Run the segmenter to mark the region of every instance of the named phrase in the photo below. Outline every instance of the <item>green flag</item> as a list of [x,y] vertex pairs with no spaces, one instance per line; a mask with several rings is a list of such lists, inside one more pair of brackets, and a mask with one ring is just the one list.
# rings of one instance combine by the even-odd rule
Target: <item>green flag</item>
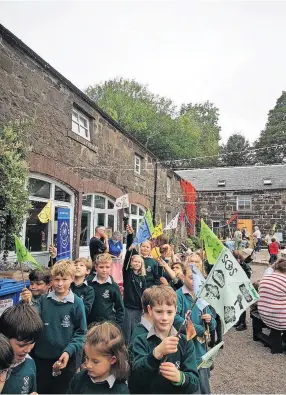
[[15,235],[14,234],[15,240],[15,245],[17,257],[17,259],[19,263],[26,262],[30,262],[34,268],[38,270],[43,271],[43,268],[38,263],[35,259],[26,248],[22,243],[20,239]]
[[145,218],[149,228],[151,235],[152,235],[154,231],[154,227],[152,219],[152,215],[149,209],[148,209],[145,214]]
[[206,253],[209,264],[215,264],[217,259],[218,259],[219,255],[223,248],[224,247],[220,240],[217,237],[212,231],[205,223],[203,219],[201,219],[201,221],[200,238],[204,241],[205,249]]

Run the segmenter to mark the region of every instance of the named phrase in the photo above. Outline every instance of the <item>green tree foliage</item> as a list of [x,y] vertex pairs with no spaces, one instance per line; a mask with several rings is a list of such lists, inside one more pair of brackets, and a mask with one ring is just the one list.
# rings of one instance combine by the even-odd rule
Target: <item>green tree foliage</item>
[[244,136],[238,133],[233,133],[228,139],[227,143],[224,145],[222,145],[221,152],[221,159],[222,161],[221,166],[238,166],[249,165],[254,164],[254,160],[252,152],[249,143]]
[[[153,152],[157,157],[163,160],[171,160],[185,158],[199,157],[215,153],[216,156],[219,151],[218,145],[219,137],[219,129],[217,129],[218,111],[211,103],[207,102],[201,105],[199,104],[193,106],[190,104],[186,106],[178,112],[175,105],[170,99],[156,95],[149,91],[147,87],[133,80],[126,80],[119,78],[94,86],[90,86],[86,89],[86,93],[106,112],[112,117],[147,148]],[[188,167],[197,165],[197,161],[188,161],[183,165]],[[179,162],[178,167],[183,166]],[[212,122],[217,123],[212,126]]]
[[256,155],[258,163],[267,164],[278,164],[285,163],[286,157],[286,91],[283,91],[281,96],[278,99],[274,108],[270,110],[268,116],[268,120],[265,128],[258,139],[255,143],[255,147],[260,149],[256,151]]
[[27,214],[29,208],[28,191],[26,187],[28,179],[28,170],[27,157],[29,149],[28,139],[29,127],[28,123],[18,123],[0,127],[0,250],[4,252],[4,258],[6,258],[8,250],[13,243],[13,233],[19,234],[24,219]]

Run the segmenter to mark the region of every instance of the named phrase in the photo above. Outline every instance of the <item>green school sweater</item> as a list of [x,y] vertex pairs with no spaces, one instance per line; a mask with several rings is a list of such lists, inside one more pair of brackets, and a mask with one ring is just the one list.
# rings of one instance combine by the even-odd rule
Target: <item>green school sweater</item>
[[129,394],[128,385],[124,382],[120,382],[116,380],[111,389],[106,381],[99,383],[93,383],[91,379],[88,374],[87,370],[83,370],[76,374],[71,381],[69,387],[68,394]]
[[94,301],[94,297],[95,297],[93,288],[85,281],[85,282],[78,286],[74,283],[71,284],[71,288],[72,292],[80,298],[81,298],[84,304],[86,315],[87,318],[90,312]]
[[98,283],[97,281],[92,281],[88,284],[93,288],[95,295],[94,303],[93,303],[91,311],[88,318],[88,324],[93,322],[110,321],[115,323],[121,327],[123,326],[124,314],[124,307],[121,293],[118,284],[114,282],[113,278],[110,276],[111,283],[107,282],[103,284]]
[[87,330],[86,320],[83,302],[78,296],[74,295],[74,303],[69,302],[65,303],[59,302],[53,299],[43,295],[38,306],[41,317],[44,324],[44,328],[34,347],[34,354],[35,358],[56,360],[61,356],[63,352],[67,352],[71,357],[75,354],[82,350],[84,343]]
[[159,367],[162,361],[156,359],[153,355],[153,351],[160,343],[162,340],[155,335],[153,335],[147,339],[148,333],[137,336],[132,345],[133,355],[133,360],[131,373],[132,389],[132,393],[141,393],[154,394],[158,393],[165,394],[173,394],[180,393],[191,394],[196,392],[199,388],[199,378],[197,369],[195,351],[193,342],[187,340],[185,335],[181,335],[179,340],[178,349],[176,353],[168,355],[167,361],[175,364],[179,370],[183,372],[185,377],[185,381],[182,386],[175,386],[168,380],[163,377],[159,372]]
[[[197,337],[203,337],[206,329],[203,322],[200,317],[201,317],[201,312],[196,304],[192,311],[191,316],[191,320],[193,324],[197,334],[193,339],[195,349],[196,353],[197,364],[198,366],[201,361],[202,356],[206,353],[206,349],[205,344],[198,341]],[[186,312],[190,309],[193,303],[193,299],[191,295],[183,293],[183,287],[177,291],[177,310],[174,322],[174,327],[178,330],[184,320]],[[205,313],[211,315],[212,319],[209,325],[210,331],[214,330],[216,327],[216,321],[213,316],[209,307],[206,307]],[[181,333],[186,333],[186,329],[184,327]]]
[[143,257],[144,262],[146,270],[146,278],[147,288],[151,287],[154,285],[161,285],[160,281],[159,270],[159,266],[156,260],[151,257]]
[[4,388],[3,386],[2,394],[29,394],[33,392],[37,392],[36,377],[36,368],[34,360],[27,355],[24,361],[18,365],[12,368],[11,376],[9,378],[5,383]]

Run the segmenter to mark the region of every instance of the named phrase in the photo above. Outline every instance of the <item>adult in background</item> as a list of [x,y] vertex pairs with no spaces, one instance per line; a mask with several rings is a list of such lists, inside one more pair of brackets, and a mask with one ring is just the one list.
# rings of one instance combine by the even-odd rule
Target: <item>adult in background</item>
[[253,237],[255,245],[255,252],[259,252],[260,251],[261,243],[261,231],[260,231],[258,226],[255,226],[255,232],[253,233]]
[[123,247],[121,240],[122,240],[122,236],[120,232],[118,231],[114,231],[111,238],[109,239],[108,240],[109,249],[109,253],[113,256],[120,258],[122,257],[122,253]]
[[241,249],[242,237],[242,233],[238,227],[234,233],[234,250],[238,250]]
[[105,252],[109,252],[109,247],[107,235],[105,233],[105,227],[103,226],[97,226],[95,229],[95,235],[90,240],[89,246],[90,252],[90,256],[92,261],[95,262],[96,258],[96,256]]

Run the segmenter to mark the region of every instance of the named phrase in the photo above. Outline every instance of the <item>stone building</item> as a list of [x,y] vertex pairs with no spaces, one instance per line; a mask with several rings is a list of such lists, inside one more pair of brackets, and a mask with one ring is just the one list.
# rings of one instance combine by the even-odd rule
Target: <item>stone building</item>
[[[8,30],[0,25],[0,122],[3,126],[10,121],[21,119],[33,119],[35,123],[31,126],[30,139],[32,150],[29,160],[30,170],[30,198],[32,207],[29,218],[23,226],[22,239],[39,262],[47,262],[47,247],[57,233],[57,210],[62,207],[69,209],[71,228],[71,245],[73,256],[88,255],[88,243],[96,225],[103,225],[111,230],[123,230],[123,212],[114,211],[114,199],[128,192],[131,204],[125,215],[130,224],[136,229],[147,208],[154,212],[156,220],[162,219],[164,224],[184,206],[179,176],[157,162],[156,157],[100,108],[87,96]],[[36,217],[50,198],[53,204],[53,224],[41,224]]]
[[203,217],[216,232],[219,231],[223,235],[228,235],[228,227],[221,228],[236,212],[238,215],[237,221],[231,222],[231,228],[246,226],[249,232],[253,233],[255,224],[259,227],[265,237],[276,223],[276,232],[281,234],[279,236],[286,240],[286,166],[282,165],[266,165],[259,166],[200,169],[179,171],[178,174],[183,178],[192,183],[197,192],[197,198],[196,203],[197,215]]

